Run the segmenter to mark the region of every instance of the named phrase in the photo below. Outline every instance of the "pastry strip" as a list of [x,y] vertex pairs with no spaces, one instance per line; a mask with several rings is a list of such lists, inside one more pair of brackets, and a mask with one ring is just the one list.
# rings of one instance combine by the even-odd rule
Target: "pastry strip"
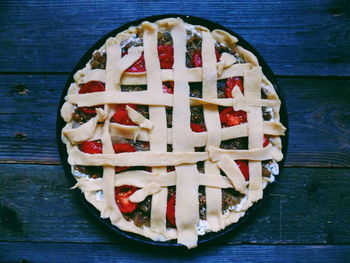
[[122,153],[116,154],[95,154],[92,159],[90,154],[81,152],[75,145],[70,152],[70,157],[69,155],[68,162],[72,165],[82,165],[101,166],[105,165],[116,166],[171,166],[183,164],[191,164],[208,159],[208,152],[152,152],[148,151],[142,152]]
[[220,169],[224,171],[224,172],[231,182],[235,189],[239,192],[243,194],[246,194],[246,190],[247,184],[243,175],[240,170],[238,166],[228,155],[224,154],[225,155],[222,155],[220,160],[217,164]]
[[129,118],[135,123],[139,125],[142,128],[148,129],[152,129],[153,127],[153,122],[144,117],[144,116],[137,111],[127,105],[126,108]]
[[191,105],[195,106],[200,105],[210,104],[229,107],[227,106],[233,106],[235,110],[245,110],[245,111],[249,110],[249,107],[258,107],[267,106],[272,107],[276,106],[280,103],[278,100],[256,99],[252,99],[250,100],[243,97],[240,98],[236,97],[232,98],[234,99],[217,99],[219,98],[209,99],[191,98]]
[[100,109],[96,109],[96,116],[92,118],[87,122],[83,124],[77,128],[71,128],[71,127],[66,125],[66,126],[62,131],[65,136],[73,143],[77,143],[89,140],[94,135],[95,131],[98,121],[103,121],[106,117],[107,113],[104,110]]
[[[261,107],[250,107],[247,114],[248,128],[248,148],[251,149],[258,148],[262,147],[263,143],[263,124],[262,111]],[[248,200],[247,204],[249,205],[250,202],[254,202],[262,198],[263,191],[262,178],[262,166],[260,161],[250,160],[249,163],[249,187]],[[261,98],[261,67],[254,67],[253,69],[245,72],[244,77],[245,97],[247,100],[252,99]]]
[[246,150],[227,150],[219,148],[214,147],[212,146],[208,147],[209,155],[210,158],[214,161],[219,161],[221,157],[222,154],[226,154],[232,158],[234,160],[252,160],[259,161],[273,159],[279,161],[280,159],[280,154],[279,150],[274,147],[271,144],[266,147]]
[[[111,123],[111,131],[112,137],[115,133],[122,134],[123,138],[130,139],[135,139],[143,141],[149,141],[149,135],[148,131],[137,126],[123,125],[116,123]],[[248,136],[248,127],[247,122],[243,124],[224,128],[221,129],[221,141]],[[263,132],[268,135],[279,136],[284,135],[285,127],[281,123],[269,121],[265,121],[263,124]],[[201,147],[206,145],[207,137],[207,132],[193,132],[192,134],[193,142],[195,147]],[[172,129],[168,127],[167,132],[167,144],[172,144]]]
[[[157,47],[157,26],[145,21],[142,25],[144,31],[145,61],[146,66],[147,82],[148,91],[153,94],[160,93],[162,92],[162,87],[160,63],[159,61]],[[166,152],[167,150],[167,137],[166,114],[165,108],[162,106],[149,106],[150,121],[154,123],[154,127],[149,134],[151,151]],[[167,189],[163,188],[153,195],[152,200],[150,226],[151,230],[157,233],[164,234],[166,230],[166,215],[167,193]],[[162,173],[166,172],[166,167],[153,167],[152,172]]]
[[[188,154],[194,151],[191,134],[190,125],[190,113],[189,88],[185,63],[186,53],[186,30],[183,21],[178,18],[175,25],[171,30],[171,34],[173,39],[174,53],[174,78],[173,115],[172,126],[173,150],[175,153],[180,152],[185,152]],[[190,248],[197,246],[198,235],[196,226],[199,221],[198,184],[198,171],[196,165],[189,165],[183,164],[175,167],[176,171],[176,198],[175,211],[176,225],[178,233],[178,243],[182,244]]]
[[[251,65],[248,63],[243,64],[235,64],[230,66],[222,71],[221,75],[217,76],[217,79],[225,79],[232,76],[243,76],[245,70],[251,69]],[[122,85],[143,85],[147,82],[145,76],[139,75],[136,78],[135,73],[127,73],[123,75],[122,81]],[[187,71],[188,78],[188,82],[201,82],[203,74],[202,69],[198,67],[196,68],[188,68]],[[161,69],[161,75],[162,81],[174,81],[174,75],[173,70],[169,69]]]
[[69,122],[71,121],[73,117],[74,107],[71,103],[67,102],[65,102],[62,107],[60,111],[60,113],[62,117],[65,122]]
[[89,140],[94,134],[96,126],[98,122],[99,116],[96,115],[96,116],[92,118],[87,122],[77,128],[71,128],[65,127],[62,131],[65,136],[73,143],[78,143]]
[[[148,186],[158,185],[162,187],[174,186],[176,183],[176,177],[175,172],[160,174],[156,177],[151,173],[144,171],[126,171],[128,172],[119,173],[116,177],[114,186],[116,187],[128,184],[132,185],[139,188],[144,188]],[[103,178],[91,179],[85,177],[81,177],[77,178],[77,182],[72,189],[76,188],[80,188],[84,192],[94,192],[101,191],[103,187]],[[215,176],[208,174],[200,174],[199,179],[199,184],[201,185],[213,187],[221,189],[224,188],[232,188],[231,183],[224,177],[219,178]]]
[[[208,100],[217,98],[217,85],[216,74],[217,76],[216,60],[214,42],[209,32],[202,32],[202,48],[203,90],[203,98]],[[224,228],[222,214],[222,193],[221,189],[207,187],[205,188],[206,200],[206,215],[209,226],[214,231],[218,231]],[[207,134],[206,147],[212,146],[219,147],[221,140],[221,124],[217,105],[209,104],[203,104],[203,112],[207,130]],[[210,160],[205,161],[205,172],[212,174],[219,178],[222,177],[219,168]]]
[[[94,106],[104,104],[124,104],[129,103],[154,106],[173,106],[172,95],[163,93],[159,91],[154,92],[142,91],[136,92],[100,92],[85,94],[68,95],[68,101],[78,105],[78,107]],[[246,110],[250,107],[255,107],[270,106],[274,107],[279,105],[279,101],[275,100],[257,99],[248,100],[243,98],[226,99],[210,98],[212,99],[190,98],[191,106],[205,105],[209,104],[223,106],[233,106],[237,110]]]
[[[147,85],[147,80],[146,73],[144,72],[138,73],[124,72],[121,79],[121,85]],[[217,79],[225,79],[232,76],[243,76],[245,70],[251,69],[251,65],[248,63],[241,64],[235,64],[228,67],[222,70],[221,74],[217,76]],[[78,84],[82,84],[91,81],[99,81],[104,82],[106,81],[105,74],[105,70],[99,69],[94,69],[94,70],[83,72],[76,80]],[[196,68],[187,68],[188,82],[201,82],[203,74],[202,69],[198,67]],[[161,69],[161,81],[174,81],[174,74],[172,69]],[[220,66],[218,62],[217,67]]]
[[[116,224],[123,221],[123,217],[115,201],[114,193],[115,175],[115,169],[110,165],[103,166],[102,189],[104,198],[101,207],[101,218],[110,218],[112,223]],[[120,43],[115,39],[108,39],[106,43],[106,51],[108,58],[106,65],[106,84],[105,82],[106,91],[112,91],[116,90],[114,83],[114,77],[116,73],[118,63],[120,63],[121,52],[120,51]],[[109,119],[107,118],[103,126],[101,135],[102,149],[103,154],[107,154],[111,155],[115,153],[114,152],[112,145],[111,137],[109,133]],[[105,110],[109,113],[109,105],[104,105]],[[78,148],[73,147],[72,151]],[[72,156],[70,154],[69,158]]]
[[71,103],[78,104],[78,107],[91,106],[105,104],[128,104],[126,103],[145,105],[151,105],[172,106],[172,95],[159,92],[158,93],[154,93],[146,91],[130,92],[122,92],[111,91],[107,92],[99,92],[83,94],[68,95],[67,100]]

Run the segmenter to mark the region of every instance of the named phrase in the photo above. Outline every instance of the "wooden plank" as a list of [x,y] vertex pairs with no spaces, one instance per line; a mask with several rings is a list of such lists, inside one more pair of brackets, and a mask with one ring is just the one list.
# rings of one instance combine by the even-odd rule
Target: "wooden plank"
[[314,166],[314,165],[326,167],[335,166],[341,166],[350,167],[350,149],[349,145],[350,131],[350,106],[349,102],[350,94],[350,80],[328,79],[287,79],[279,79],[282,94],[285,99],[285,103],[289,120],[289,143],[286,164],[292,166],[299,165]]
[[16,75],[0,75],[0,79],[4,80],[2,89],[5,95],[2,99],[2,106],[0,112],[0,119],[1,123],[0,138],[1,143],[0,150],[0,159],[6,162],[19,161],[33,161],[58,163],[59,159],[55,136],[56,117],[60,94],[68,76]]
[[[289,131],[290,137],[286,165],[291,166],[297,166],[350,167],[350,148],[348,141],[350,130],[349,108],[350,86],[350,80],[328,78],[316,79],[312,78],[302,79],[283,78],[279,80],[285,100],[289,118]],[[3,107],[0,108],[0,121],[2,125],[0,132],[0,162],[59,163],[55,138],[55,127],[56,115],[59,99],[68,75],[0,75],[3,93],[2,101]]]
[[277,262],[298,262],[318,263],[325,262],[330,263],[335,262],[337,263],[348,262],[350,255],[350,245],[332,246],[310,246],[284,245],[280,246],[252,245],[228,246],[220,246],[202,247],[189,251],[182,249],[169,249],[153,247],[138,246],[136,250],[135,247],[126,245],[100,244],[81,244],[59,243],[20,243],[0,242],[0,260],[4,262],[65,262],[67,263],[72,262],[76,263],[83,262],[178,262],[260,262],[268,263]]
[[[223,238],[217,239],[216,244],[339,244],[350,243],[350,216],[348,209],[350,202],[350,181],[347,180],[350,169],[302,168],[285,168],[278,179],[278,182],[265,197],[264,202],[248,221],[237,230]],[[35,165],[1,164],[0,187],[0,241],[62,242],[98,242],[123,244],[128,243],[134,243],[123,238],[107,229],[88,212],[78,197],[74,195],[74,191],[69,189],[71,186],[64,175],[63,170],[60,165]]]
[[[233,30],[242,36],[256,48],[271,66],[275,73],[281,75],[313,75],[326,76],[333,75],[350,76],[350,71],[349,30],[350,30],[349,3],[345,0],[296,1],[292,0],[281,1],[277,0],[262,1],[258,0],[249,1],[239,0],[234,2],[209,0],[204,2],[199,0],[192,1],[174,0],[170,12],[197,16],[217,22]],[[97,3],[85,0],[77,2],[72,0],[38,1],[17,1],[1,1],[0,62],[0,72],[65,72],[70,71],[85,51],[102,36],[125,23],[147,16],[167,13],[169,9],[169,1],[104,1]]]

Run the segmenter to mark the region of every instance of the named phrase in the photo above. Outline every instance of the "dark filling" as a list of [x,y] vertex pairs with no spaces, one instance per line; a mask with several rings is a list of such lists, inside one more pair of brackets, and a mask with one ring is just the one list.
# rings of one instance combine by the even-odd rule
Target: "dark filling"
[[201,125],[201,126],[205,127],[204,118],[203,110],[203,106],[192,106],[194,107],[190,107],[191,113],[191,122],[197,124]]
[[218,98],[225,98],[225,94],[226,80],[218,80],[217,83],[217,88]]
[[167,46],[171,46],[173,45],[172,36],[171,38],[171,33],[169,32],[158,32],[158,45]]
[[102,178],[103,171],[103,167],[101,166],[86,166],[76,165],[75,167],[74,165],[74,169],[80,172],[80,173],[88,175],[89,178],[94,178],[94,179],[98,178]]
[[236,205],[239,204],[244,195],[243,195],[231,188],[227,188],[229,189],[222,189],[222,212],[226,211],[227,210],[231,207]]
[[166,116],[167,124],[167,128],[172,128],[172,108],[170,107],[166,107]]
[[265,121],[270,121],[273,117],[271,113],[272,112],[268,110],[268,107],[264,107],[263,105],[262,109],[263,119]]
[[131,47],[135,47],[142,46],[143,44],[143,34],[141,30],[137,30],[140,32],[136,32],[138,33],[134,34],[134,38],[133,38],[128,41],[124,41],[126,42],[122,43],[122,55],[126,54],[129,48]]
[[72,116],[73,116],[73,120],[78,123],[82,124],[88,121],[92,118],[96,116],[96,113],[88,113],[84,111],[80,108],[76,108]]
[[121,85],[121,91],[124,92],[128,92],[143,91],[147,90],[147,85],[134,85],[130,86],[125,85]]
[[202,98],[202,83],[200,82],[191,82],[189,83],[190,89],[190,97]]
[[242,137],[240,138],[236,138],[224,141],[221,142],[220,147],[220,148],[225,149],[229,149],[227,150],[234,149],[248,149],[248,138],[246,137]]
[[265,160],[267,161],[263,161],[262,164],[262,173],[263,177],[270,177],[272,173],[268,168],[267,166],[270,164],[271,164],[275,161],[271,160]]
[[144,226],[149,227],[150,225],[150,217],[151,209],[152,197],[148,195],[145,200],[138,204],[137,208],[131,213],[125,214],[127,213],[123,213],[124,218],[129,221],[133,221],[133,222],[137,227],[141,227]]
[[199,202],[199,215],[200,219],[205,220],[206,220],[206,201],[205,186],[199,186],[198,196]]
[[90,63],[92,69],[105,69],[106,67],[106,53],[104,52],[102,53],[98,51],[96,51],[93,55],[93,57]]
[[239,56],[237,52],[236,52],[230,48],[226,46],[225,46],[222,44],[217,43],[216,42],[215,47],[219,53],[220,54],[224,53],[228,53],[234,56],[236,59],[237,60],[236,63],[245,63],[245,60],[241,57]]
[[204,172],[204,161],[200,161],[202,162],[197,162],[197,169],[199,172],[204,174],[205,170]]
[[149,106],[147,105],[138,105],[137,107],[137,111],[141,114],[146,118],[149,119]]
[[191,68],[193,68],[194,67],[192,59],[193,57],[194,52],[201,49],[202,41],[201,36],[198,34],[194,34],[192,31],[188,30],[187,31],[187,35],[188,39],[187,42],[186,61],[186,67]]

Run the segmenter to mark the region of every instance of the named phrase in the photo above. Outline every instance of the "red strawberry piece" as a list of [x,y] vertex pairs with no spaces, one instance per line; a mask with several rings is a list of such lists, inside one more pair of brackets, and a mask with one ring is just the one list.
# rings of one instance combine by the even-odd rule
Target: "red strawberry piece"
[[220,60],[221,55],[218,49],[216,47],[215,51],[215,55],[216,55],[217,62],[221,61]]
[[128,143],[115,143],[117,144],[113,144],[113,148],[115,152],[115,153],[132,152],[136,152],[136,150],[134,146]]
[[246,112],[242,111],[234,111],[232,107],[228,107],[226,108],[220,112],[220,119],[223,126],[224,127],[228,127],[238,125],[247,122],[247,116]]
[[[202,60],[201,49],[198,49],[194,51],[192,55],[192,66],[195,67],[202,67]],[[220,54],[218,49],[215,49],[215,54],[217,61],[217,63],[220,59],[221,54]]]
[[77,92],[80,94],[90,93],[97,92],[105,91],[105,84],[103,82],[97,81],[92,81],[85,83],[81,85],[80,90]]
[[197,50],[195,50],[192,55],[192,63],[193,67],[202,67],[202,61],[201,50],[199,49]]
[[240,77],[232,77],[227,79],[226,80],[226,86],[224,91],[225,93],[225,97],[228,98],[232,98],[232,91],[236,85],[239,86],[240,89],[243,94],[244,89],[243,88],[243,79]]
[[152,172],[152,167],[144,167],[144,170],[148,172]]
[[78,110],[84,112],[84,113],[92,115],[92,114],[96,114],[96,108],[94,107],[79,107]]
[[130,185],[121,185],[123,186],[115,187],[115,201],[119,208],[122,213],[131,213],[136,209],[138,204],[130,201],[129,198],[138,188],[135,187]]
[[166,93],[173,94],[174,92],[174,82],[172,81],[166,81],[168,82],[164,82],[162,88],[163,88],[163,92]]
[[126,72],[145,72],[146,68],[145,66],[144,55],[142,54],[140,58],[135,62],[134,63],[133,65],[126,70]]
[[167,203],[167,206],[166,217],[169,223],[173,226],[177,225],[176,224],[175,215],[175,210],[176,196],[174,193],[170,198]]
[[268,136],[264,135],[263,140],[263,147],[264,147],[268,146],[270,142]]
[[191,123],[190,125],[193,132],[203,132],[207,130],[201,125],[195,123]]
[[81,151],[85,153],[94,154],[101,154],[102,152],[102,143],[99,141],[85,141],[78,146]]
[[[128,143],[115,143],[117,144],[113,144],[113,148],[116,154],[117,153],[132,152],[136,152],[136,148],[132,145]],[[126,166],[117,166],[115,168],[116,173],[124,171],[129,168]]]
[[173,65],[174,59],[173,50],[173,46],[165,46],[161,45],[157,47],[159,56],[160,64],[161,69],[171,69]]
[[167,172],[171,172],[175,171],[175,166],[167,166]]
[[[136,125],[129,117],[126,108],[126,104],[118,104],[116,107],[116,111],[111,120],[116,123],[122,124],[125,125]],[[127,104],[127,105],[135,110],[137,109],[137,106],[133,104]]]
[[78,107],[78,111],[80,111],[90,115],[96,114],[96,108],[101,108],[104,106],[92,106],[90,107]]
[[243,175],[246,181],[250,180],[249,179],[249,168],[247,162],[240,160],[236,160],[238,161],[235,161]]

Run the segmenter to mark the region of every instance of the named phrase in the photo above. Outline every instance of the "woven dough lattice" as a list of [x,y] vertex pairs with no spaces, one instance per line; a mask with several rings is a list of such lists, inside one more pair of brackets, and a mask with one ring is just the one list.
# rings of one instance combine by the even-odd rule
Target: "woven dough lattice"
[[[270,178],[262,178],[262,161],[269,160],[279,161],[282,159],[280,135],[284,134],[285,129],[279,121],[280,102],[272,85],[263,74],[257,60],[253,54],[237,45],[237,39],[222,30],[209,31],[206,27],[192,26],[201,36],[201,47],[202,67],[186,68],[186,49],[188,25],[178,18],[170,18],[153,23],[144,22],[137,28],[131,28],[106,41],[101,50],[106,52],[106,69],[92,69],[89,64],[74,75],[75,82],[70,87],[60,114],[67,123],[63,131],[63,140],[67,145],[68,161],[71,166],[103,166],[103,176],[99,178],[78,177],[76,186],[82,190],[87,200],[101,212],[101,217],[110,219],[113,224],[126,231],[137,233],[158,241],[176,239],[182,244],[190,248],[196,246],[198,239],[199,210],[198,191],[199,186],[205,186],[206,208],[206,222],[210,231],[218,231],[239,220],[253,203],[262,198],[263,190]],[[139,189],[129,197],[130,202],[141,203],[147,196],[152,196],[151,203],[150,226],[137,227],[132,221],[126,220],[115,201],[115,186],[130,185]],[[174,61],[172,69],[161,69],[157,48],[157,35],[160,30],[170,32],[172,40]],[[115,153],[112,140],[115,136],[142,141],[149,142],[150,150],[146,151]],[[126,107],[128,116],[136,125],[125,125],[111,121],[116,104],[148,105],[149,119],[131,107]],[[247,122],[229,127],[221,127],[219,107],[233,107],[235,111],[246,111]],[[230,77],[243,77],[244,93],[236,85],[232,91],[232,98],[218,98],[217,81]],[[232,188],[244,196],[238,209],[226,213],[222,213],[222,189]],[[166,216],[168,196],[168,187],[176,186],[176,203],[175,208],[176,228],[168,228]],[[75,126],[72,115],[76,107],[91,107],[100,106],[96,108],[96,115],[80,126]],[[192,132],[191,127],[191,106],[202,106],[206,132]],[[248,137],[248,149],[220,149],[220,142],[241,137]],[[122,44],[134,34],[135,30],[142,30],[143,45],[130,47],[127,54],[122,54]],[[78,146],[81,142],[98,140],[102,143],[102,154],[91,154],[81,151]],[[82,94],[78,92],[80,85],[92,81],[99,81],[105,83],[105,91]],[[215,43],[222,43],[228,46],[244,59],[244,63],[238,63],[232,54],[222,53],[218,63],[215,52]],[[146,71],[134,73],[125,71],[143,55]],[[190,82],[202,82],[202,98],[190,97]],[[247,160],[249,168],[249,181],[246,181],[235,160]],[[115,166],[125,166],[129,167],[148,166],[150,170],[129,170],[119,173],[115,173]],[[123,92],[122,85],[147,85],[146,90]],[[262,107],[272,107],[274,118],[268,122],[263,120]],[[167,81],[174,81],[174,94],[164,93],[162,85]],[[166,108],[172,108],[172,128],[167,127]],[[263,148],[264,135],[270,135],[270,143]],[[197,162],[204,162],[204,174],[197,169]],[[265,87],[266,98],[262,98],[262,87]],[[175,166],[175,171],[167,171],[168,166]],[[172,144],[172,152],[167,151],[168,144]],[[97,198],[96,192],[104,194]]]

